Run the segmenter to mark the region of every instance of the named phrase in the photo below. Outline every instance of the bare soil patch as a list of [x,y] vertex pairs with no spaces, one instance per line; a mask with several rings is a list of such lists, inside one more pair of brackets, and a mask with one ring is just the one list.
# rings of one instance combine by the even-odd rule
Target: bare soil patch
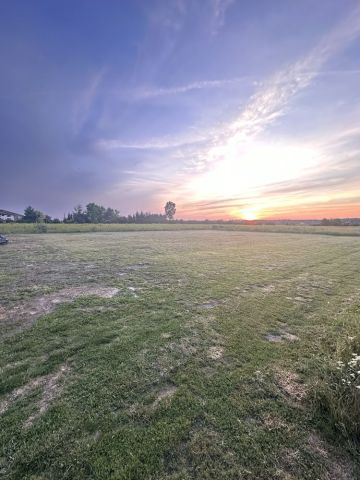
[[224,349],[221,347],[217,346],[213,346],[209,348],[208,353],[208,357],[213,360],[218,360],[223,357]]
[[275,343],[280,343],[285,341],[292,342],[298,341],[299,339],[300,338],[295,335],[286,332],[282,333],[276,334],[267,334],[265,337],[267,341]]
[[38,411],[29,417],[25,423],[25,427],[28,427],[32,425],[36,419],[43,415],[48,409],[53,400],[60,396],[61,392],[61,385],[65,374],[69,371],[69,367],[63,364],[55,374],[49,375],[46,377],[42,385],[43,386],[43,390],[41,398],[37,405]]
[[167,386],[158,392],[157,397],[154,402],[153,401],[152,407],[155,408],[164,400],[168,399],[175,395],[177,388],[174,386]]
[[58,304],[70,303],[78,298],[88,296],[95,296],[107,299],[111,298],[119,292],[119,289],[114,287],[82,286],[78,287],[64,289],[56,292],[32,299],[26,302],[24,302],[3,313],[0,319],[9,326],[18,326],[22,329],[31,326],[35,320],[41,316],[51,313],[55,309]]
[[289,430],[290,428],[288,424],[283,420],[277,416],[269,414],[266,414],[263,418],[263,423],[267,430],[271,431],[275,431],[284,429]]
[[208,301],[203,303],[199,305],[200,308],[207,309],[211,309],[215,307],[220,305],[222,303],[219,301],[214,300],[210,300]]
[[128,265],[125,268],[125,269],[130,270],[137,270],[144,269],[148,268],[150,264],[145,262],[139,262],[139,263]]
[[29,383],[16,389],[5,397],[5,398],[0,404],[0,415],[4,414],[17,400],[25,397],[32,393],[35,389],[40,388],[42,389],[42,394],[40,399],[36,406],[37,411],[28,418],[23,426],[28,427],[32,425],[36,419],[43,415],[48,409],[53,400],[57,398],[61,393],[61,389],[64,377],[69,370],[68,365],[63,365],[54,373],[32,379]]
[[276,375],[276,380],[278,385],[283,392],[289,397],[293,400],[300,402],[306,397],[307,392],[306,385],[300,381],[298,374],[291,372],[283,370],[277,370]]
[[290,342],[294,342],[300,340],[298,336],[293,334],[288,331],[288,326],[285,322],[280,322],[278,331],[272,332],[265,335],[265,339],[270,342],[276,343],[280,343],[285,341]]

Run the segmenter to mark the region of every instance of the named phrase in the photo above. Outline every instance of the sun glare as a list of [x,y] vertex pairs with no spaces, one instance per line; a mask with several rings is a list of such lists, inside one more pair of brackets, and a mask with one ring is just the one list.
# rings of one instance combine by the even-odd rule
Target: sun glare
[[258,144],[252,141],[242,145],[233,145],[214,148],[210,153],[210,168],[202,175],[196,176],[189,183],[192,195],[197,201],[204,198],[223,197],[232,197],[257,192],[264,186],[299,178],[308,173],[319,164],[319,153],[313,149],[298,145],[274,145]]
[[248,208],[250,209],[245,209],[240,211],[240,215],[243,220],[247,220],[249,221],[256,220],[257,218],[257,212],[253,209],[252,209]]

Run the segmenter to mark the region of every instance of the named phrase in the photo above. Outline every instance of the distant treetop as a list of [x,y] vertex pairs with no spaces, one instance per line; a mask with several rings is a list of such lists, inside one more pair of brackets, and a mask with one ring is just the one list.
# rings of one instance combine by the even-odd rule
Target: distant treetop
[[164,210],[165,208],[165,214],[167,219],[169,220],[173,220],[174,217],[176,212],[176,205],[174,202],[170,201],[168,201],[165,205]]

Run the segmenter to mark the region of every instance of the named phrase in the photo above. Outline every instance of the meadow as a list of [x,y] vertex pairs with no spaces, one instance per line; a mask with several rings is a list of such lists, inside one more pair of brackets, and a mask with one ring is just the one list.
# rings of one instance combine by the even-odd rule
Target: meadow
[[267,227],[235,226],[191,225],[116,225],[117,231],[104,231],[107,226],[90,226],[103,231],[87,232],[88,225],[48,225],[52,233],[29,235],[9,224],[1,226],[1,233],[9,233],[10,243],[0,247],[0,477],[6,479],[93,479],[164,480],[213,479],[240,480],[348,480],[360,478],[359,430],[356,424],[360,392],[341,385],[343,361],[359,353],[360,261],[359,227]]
[[0,234],[21,234],[54,233],[76,233],[99,232],[165,231],[173,231],[214,230],[277,233],[288,233],[326,235],[353,236],[360,236],[360,226],[321,226],[299,225],[273,225],[239,224],[215,223],[207,222],[205,223],[179,223],[147,224],[71,224],[62,223],[60,224],[8,223],[4,223],[0,224]]

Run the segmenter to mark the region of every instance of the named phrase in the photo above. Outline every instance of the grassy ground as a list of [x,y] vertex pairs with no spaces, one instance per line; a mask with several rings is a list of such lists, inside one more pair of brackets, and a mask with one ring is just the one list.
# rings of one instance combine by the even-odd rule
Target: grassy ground
[[75,233],[98,232],[116,232],[149,231],[181,231],[214,230],[237,231],[243,231],[275,233],[319,234],[339,236],[360,236],[360,227],[354,226],[320,226],[298,225],[238,225],[219,223],[206,223],[198,224],[176,223],[154,224],[45,224],[4,223],[0,225],[0,234],[12,234],[43,233],[41,229],[45,229],[49,233]]
[[334,356],[338,339],[359,334],[360,280],[360,240],[344,236],[270,234],[215,230],[211,231],[182,231],[24,235],[12,235],[10,244],[0,247],[0,328],[0,476],[5,479],[123,479],[134,480],[231,479],[306,479],[335,480],[359,478],[360,452],[356,443],[339,435],[324,414],[315,409],[311,400],[318,367]]

